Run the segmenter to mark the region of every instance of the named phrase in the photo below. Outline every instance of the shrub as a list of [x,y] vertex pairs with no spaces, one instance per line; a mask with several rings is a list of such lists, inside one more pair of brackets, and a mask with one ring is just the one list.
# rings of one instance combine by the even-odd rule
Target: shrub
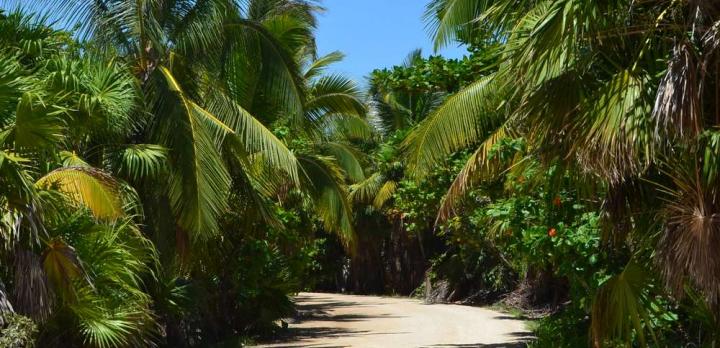
[[38,331],[37,325],[30,319],[24,316],[15,314],[3,315],[6,322],[5,328],[0,328],[0,347],[7,348],[31,348],[35,346],[35,341]]

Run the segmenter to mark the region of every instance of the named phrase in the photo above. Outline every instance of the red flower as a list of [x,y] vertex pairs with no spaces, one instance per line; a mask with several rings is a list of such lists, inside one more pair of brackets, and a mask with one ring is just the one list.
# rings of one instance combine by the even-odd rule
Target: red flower
[[558,196],[556,196],[553,200],[553,205],[556,207],[560,207],[562,205],[562,201],[560,197]]
[[554,228],[550,228],[548,232],[548,236],[551,237],[551,238],[556,236],[557,234],[557,230]]

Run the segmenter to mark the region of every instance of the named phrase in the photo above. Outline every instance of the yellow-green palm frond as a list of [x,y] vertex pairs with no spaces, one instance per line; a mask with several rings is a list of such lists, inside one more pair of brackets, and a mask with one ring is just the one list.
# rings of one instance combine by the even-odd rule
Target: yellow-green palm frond
[[119,184],[109,175],[99,170],[88,167],[64,167],[53,171],[36,181],[36,187],[47,189],[55,189],[67,195],[70,199],[87,207],[97,218],[114,220],[124,215],[123,200]]
[[59,153],[60,161],[64,167],[91,167],[86,161],[75,152],[67,151],[62,151]]
[[374,173],[366,179],[350,186],[350,197],[353,202],[358,203],[371,203],[376,196],[382,185],[385,181],[385,176],[378,172],[379,173]]
[[42,255],[43,270],[56,291],[67,297],[73,296],[73,281],[82,276],[84,272],[83,271],[74,248],[73,248],[61,240],[57,239],[48,243]]
[[397,188],[397,183],[391,180],[387,180],[380,188],[377,193],[373,201],[373,206],[377,209],[381,209],[387,201],[391,199]]
[[381,209],[389,199],[391,199],[397,187],[397,182],[388,179],[381,173],[375,173],[366,179],[353,185],[350,188],[350,198],[354,203],[371,204],[377,209]]

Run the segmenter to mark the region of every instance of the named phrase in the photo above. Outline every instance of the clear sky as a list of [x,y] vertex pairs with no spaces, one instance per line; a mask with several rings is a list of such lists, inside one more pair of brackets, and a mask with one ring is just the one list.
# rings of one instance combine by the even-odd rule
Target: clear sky
[[[432,42],[427,33],[422,17],[428,0],[323,0],[322,5],[328,10],[319,16],[319,26],[316,37],[320,55],[339,50],[346,54],[346,59],[336,65],[333,71],[347,74],[362,83],[366,75],[376,68],[390,67],[401,64],[408,53],[417,48],[422,48],[425,56],[433,52]],[[462,57],[467,51],[463,48],[452,46],[439,52],[448,57]]]
[[[405,57],[414,49],[422,48],[425,56],[433,53],[432,42],[427,32],[422,18],[426,4],[431,0],[322,0],[321,4],[327,11],[319,15],[319,26],[316,37],[320,55],[339,50],[346,54],[346,60],[337,64],[330,71],[346,74],[361,83],[365,82],[364,77],[377,68],[390,67],[401,64]],[[441,50],[440,54],[451,58],[461,57],[467,52],[464,48],[453,46]],[[25,0],[0,0],[0,7],[13,8]]]

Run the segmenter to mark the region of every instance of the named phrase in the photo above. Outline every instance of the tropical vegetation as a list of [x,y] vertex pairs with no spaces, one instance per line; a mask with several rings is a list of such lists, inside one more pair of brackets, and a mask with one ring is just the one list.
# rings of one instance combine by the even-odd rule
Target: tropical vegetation
[[515,307],[534,322],[535,347],[717,346],[720,342],[720,204],[720,132],[720,8],[711,1],[467,0],[429,0],[425,20],[436,48],[460,43],[469,49],[464,59],[450,59],[414,51],[398,66],[373,71],[364,86],[328,68],[344,58],[341,52],[319,55],[314,36],[321,3],[301,0],[33,1],[25,8],[3,8],[0,17],[0,347],[177,347],[232,346],[281,333],[281,319],[294,315],[292,295],[305,289],[419,296],[431,301]]

